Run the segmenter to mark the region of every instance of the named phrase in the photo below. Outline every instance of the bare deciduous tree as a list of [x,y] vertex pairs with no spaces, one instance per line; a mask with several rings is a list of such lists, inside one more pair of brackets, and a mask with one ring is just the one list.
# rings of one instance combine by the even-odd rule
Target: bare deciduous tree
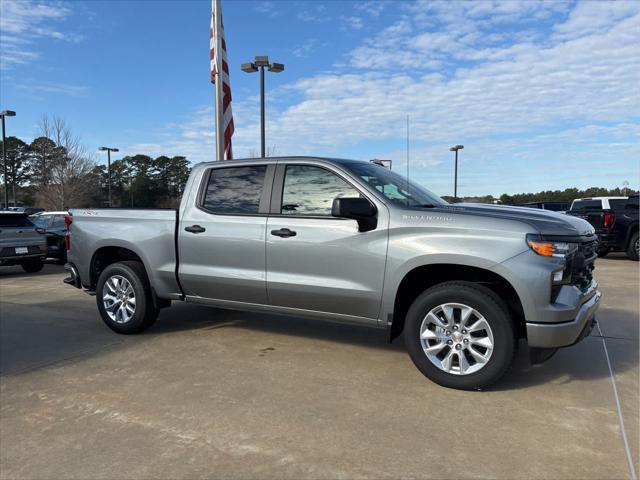
[[44,208],[61,210],[67,208],[85,206],[91,195],[89,183],[85,181],[86,176],[90,173],[96,164],[81,143],[79,137],[74,134],[64,119],[57,116],[50,117],[46,114],[40,121],[38,126],[40,135],[49,139],[55,144],[55,149],[50,155],[42,157],[49,157],[48,165],[36,165],[42,171],[38,182],[37,203]]
[[[272,147],[266,146],[265,156],[268,157],[274,157],[276,152],[276,146],[275,143]],[[258,158],[261,156],[260,155],[257,150],[253,149],[249,150],[249,154],[248,158]]]

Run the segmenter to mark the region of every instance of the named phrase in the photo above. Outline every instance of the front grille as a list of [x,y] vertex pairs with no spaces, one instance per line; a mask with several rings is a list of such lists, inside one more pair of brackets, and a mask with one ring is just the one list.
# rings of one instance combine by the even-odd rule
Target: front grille
[[571,284],[575,285],[583,291],[587,290],[593,279],[593,271],[595,267],[594,261],[597,257],[597,251],[598,243],[596,239],[592,241],[579,244],[578,250],[571,260]]
[[15,247],[6,247],[0,250],[0,257],[11,257],[23,255],[36,255],[41,253],[40,247],[36,246],[28,246],[28,253],[24,254],[16,254]]

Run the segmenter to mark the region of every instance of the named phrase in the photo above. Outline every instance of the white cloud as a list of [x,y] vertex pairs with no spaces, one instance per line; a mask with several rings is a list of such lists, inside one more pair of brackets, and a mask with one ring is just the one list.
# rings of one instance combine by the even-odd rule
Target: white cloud
[[343,16],[339,18],[343,23],[347,25],[348,28],[355,30],[361,30],[364,26],[364,21],[362,17],[356,16]]
[[301,58],[307,58],[318,46],[317,40],[312,38],[313,39],[307,39],[292,50],[292,54],[296,57]]
[[364,13],[373,17],[379,17],[384,10],[386,6],[385,2],[381,0],[377,0],[363,1],[361,0],[354,5],[355,10]]
[[39,58],[39,52],[34,44],[36,39],[50,39],[75,42],[79,41],[83,38],[75,33],[58,30],[59,24],[73,13],[67,4],[57,2],[53,3],[47,3],[28,0],[1,0],[0,5],[0,43],[2,47],[0,51],[0,68],[4,70],[14,65],[29,63]]
[[640,13],[640,2],[637,1],[619,0],[617,1],[604,1],[582,2],[576,5],[575,9],[571,12],[566,22],[556,26],[554,30],[556,38],[563,39],[571,39],[596,34],[600,34],[608,31],[611,27],[625,18]]
[[264,15],[268,16],[272,18],[279,16],[280,12],[276,9],[276,5],[274,1],[270,1],[261,1],[256,5],[255,10],[260,13]]
[[[310,7],[305,9],[298,12],[297,16],[297,20],[305,22],[312,22],[323,23],[331,21],[332,17],[327,14],[327,7],[323,4],[319,3],[315,3],[312,8]],[[312,2],[308,2],[303,4],[306,6],[310,6]]]
[[85,96],[89,89],[85,86],[61,84],[57,84],[45,82],[32,82],[28,81],[28,82],[17,84],[15,88],[21,90],[36,93],[59,94],[71,96]]
[[[558,167],[584,161],[593,171],[594,183],[598,183],[599,168],[614,176],[640,177],[640,146],[631,139],[639,134],[640,100],[637,89],[640,84],[640,12],[628,6],[595,21],[594,8],[555,2],[498,2],[418,2],[409,6],[389,26],[348,53],[350,70],[317,74],[270,91],[267,119],[267,145],[275,145],[277,155],[301,154],[389,158],[403,171],[406,114],[411,116],[412,167],[439,193],[448,193],[451,175],[449,145],[464,142],[461,181],[468,194],[525,190],[528,181],[555,187],[569,186],[582,170]],[[235,124],[234,151],[241,157],[256,151],[259,139],[257,102],[234,103]],[[209,113],[206,122],[185,128],[176,145],[192,160],[201,160],[203,148],[213,153],[213,117]]]

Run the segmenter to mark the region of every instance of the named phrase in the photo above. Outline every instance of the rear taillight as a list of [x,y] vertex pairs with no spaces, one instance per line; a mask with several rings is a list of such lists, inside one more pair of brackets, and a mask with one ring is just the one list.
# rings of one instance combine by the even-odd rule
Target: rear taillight
[[39,227],[35,229],[38,234],[45,234],[46,232],[46,230],[42,228]]
[[65,238],[65,242],[66,250],[69,251],[71,247],[70,232],[71,225],[73,221],[72,216],[68,215],[64,217],[66,228]]
[[612,228],[615,222],[615,213],[613,212],[608,212],[603,214],[603,226],[606,228]]

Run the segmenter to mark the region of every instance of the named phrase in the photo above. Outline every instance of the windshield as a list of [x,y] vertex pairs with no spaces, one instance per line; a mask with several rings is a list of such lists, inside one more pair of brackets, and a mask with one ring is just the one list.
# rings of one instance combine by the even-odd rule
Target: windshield
[[382,166],[371,163],[360,162],[344,163],[343,166],[349,170],[385,196],[388,200],[398,205],[410,207],[429,207],[446,205],[447,202],[421,186],[407,181],[407,179],[388,169]]

